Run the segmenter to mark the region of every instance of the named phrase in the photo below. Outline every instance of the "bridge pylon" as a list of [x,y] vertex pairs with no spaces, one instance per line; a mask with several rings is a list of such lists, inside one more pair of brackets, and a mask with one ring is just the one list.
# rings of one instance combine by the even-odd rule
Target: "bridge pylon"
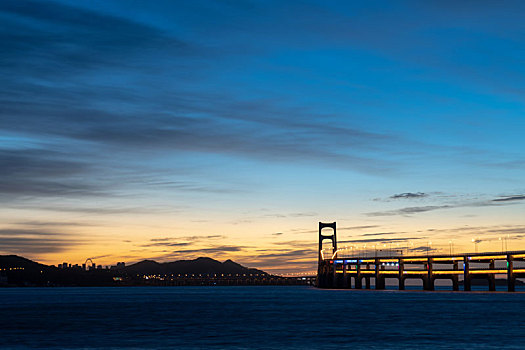
[[[322,246],[324,240],[331,240],[332,242],[333,252],[335,253],[337,250],[336,226],[336,222],[328,223],[319,222],[319,260],[323,260],[323,257],[321,252],[323,248]],[[324,235],[321,230],[325,228],[332,228],[333,232],[331,235]]]
[[[336,223],[337,222],[327,223],[319,222],[319,236],[318,265],[317,286],[323,288],[329,287],[333,287],[336,282],[335,270],[329,260],[325,260],[322,250],[323,250],[323,240],[329,240],[332,242],[333,254],[334,259],[337,253]],[[329,235],[322,232],[323,228],[330,228],[334,231]]]

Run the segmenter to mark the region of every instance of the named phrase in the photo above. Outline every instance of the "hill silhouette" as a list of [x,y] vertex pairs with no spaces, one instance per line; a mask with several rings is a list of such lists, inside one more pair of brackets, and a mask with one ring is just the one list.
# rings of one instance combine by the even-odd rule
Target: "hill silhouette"
[[[264,271],[253,268],[247,268],[229,259],[221,263],[219,261],[206,257],[200,257],[193,260],[184,260],[161,263],[151,260],[144,260],[134,264],[119,268],[118,271],[122,273],[129,274],[151,275],[156,274],[204,274],[208,275],[219,274],[239,275],[248,274],[268,275]],[[45,265],[17,255],[0,255],[0,268],[23,268],[25,273],[32,272],[36,272],[40,273],[44,272],[71,271],[70,269],[59,269],[54,266]]]
[[193,260],[183,260],[163,263],[159,263],[152,260],[145,260],[122,268],[121,271],[130,274],[142,274],[146,275],[159,274],[204,274],[208,275],[217,274],[229,274],[233,275],[252,274],[267,274],[266,272],[257,269],[245,267],[228,259],[222,263],[211,258],[205,257],[200,257]]
[[24,268],[24,270],[37,271],[47,270],[52,267],[42,264],[20,256],[14,255],[0,255],[0,268]]

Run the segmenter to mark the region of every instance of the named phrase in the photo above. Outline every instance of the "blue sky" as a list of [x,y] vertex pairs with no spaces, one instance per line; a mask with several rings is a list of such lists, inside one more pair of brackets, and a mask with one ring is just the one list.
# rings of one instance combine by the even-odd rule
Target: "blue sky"
[[343,239],[361,241],[364,234],[389,233],[380,237],[432,241],[438,250],[453,237],[467,251],[472,237],[478,237],[491,250],[500,236],[510,232],[516,249],[525,230],[523,219],[525,154],[525,77],[524,4],[520,2],[465,1],[345,2],[195,1],[109,1],[63,2],[18,1],[1,3],[0,80],[0,196],[4,209],[0,217],[0,240],[4,253],[16,253],[50,262],[99,256],[102,262],[148,258],[167,260],[207,255],[221,259],[229,257],[258,267],[286,271],[283,261],[291,261],[290,268],[308,270],[315,261],[316,221],[338,221]]

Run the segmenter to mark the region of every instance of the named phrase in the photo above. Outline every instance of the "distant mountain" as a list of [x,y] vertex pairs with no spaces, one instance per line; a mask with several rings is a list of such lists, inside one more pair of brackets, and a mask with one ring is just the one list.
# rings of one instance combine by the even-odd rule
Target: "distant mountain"
[[251,274],[268,274],[265,272],[257,269],[245,267],[228,259],[222,263],[213,259],[205,257],[201,257],[193,260],[183,260],[171,262],[160,263],[150,260],[146,260],[124,267],[121,271],[130,274],[144,274],[148,275],[155,274],[228,274],[234,275]]
[[0,255],[0,268],[24,268],[24,270],[28,270],[41,271],[46,270],[51,268],[50,266],[38,263],[33,261],[26,258],[15,255]]
[[148,275],[176,275],[184,275],[189,274],[200,275],[207,275],[213,278],[215,274],[220,278],[224,275],[237,275],[241,278],[251,275],[268,275],[264,271],[248,268],[229,260],[222,263],[213,259],[201,257],[194,260],[184,260],[164,263],[160,263],[150,260],[145,260],[128,266],[109,269],[99,269],[86,271],[78,267],[64,269],[38,263],[16,255],[0,255],[0,285],[17,286],[110,286],[124,279],[128,285],[142,285],[144,281],[141,276]]
[[[257,269],[245,267],[229,259],[221,263],[211,258],[202,257],[192,260],[183,260],[171,262],[161,263],[151,260],[144,260],[139,262],[119,269],[119,271],[131,274],[230,274],[234,275],[237,274],[267,274],[266,272]],[[23,268],[27,271],[47,271],[51,270],[55,271],[60,270],[53,266],[41,264],[20,256],[14,255],[0,255],[0,268]]]

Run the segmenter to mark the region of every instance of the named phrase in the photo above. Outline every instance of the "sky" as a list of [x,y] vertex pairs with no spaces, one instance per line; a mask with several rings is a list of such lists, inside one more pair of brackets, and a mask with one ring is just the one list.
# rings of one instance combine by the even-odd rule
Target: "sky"
[[223,261],[227,259],[275,273],[306,273],[317,269],[318,222],[337,222],[340,245],[363,252],[393,246],[416,253],[430,250],[437,253],[525,249],[525,20],[524,1],[186,1],[92,0],[88,1],[1,1],[0,11],[0,254],[18,254],[47,264],[82,263],[90,257],[98,264],[132,263],[145,259],[169,261],[207,256]]

